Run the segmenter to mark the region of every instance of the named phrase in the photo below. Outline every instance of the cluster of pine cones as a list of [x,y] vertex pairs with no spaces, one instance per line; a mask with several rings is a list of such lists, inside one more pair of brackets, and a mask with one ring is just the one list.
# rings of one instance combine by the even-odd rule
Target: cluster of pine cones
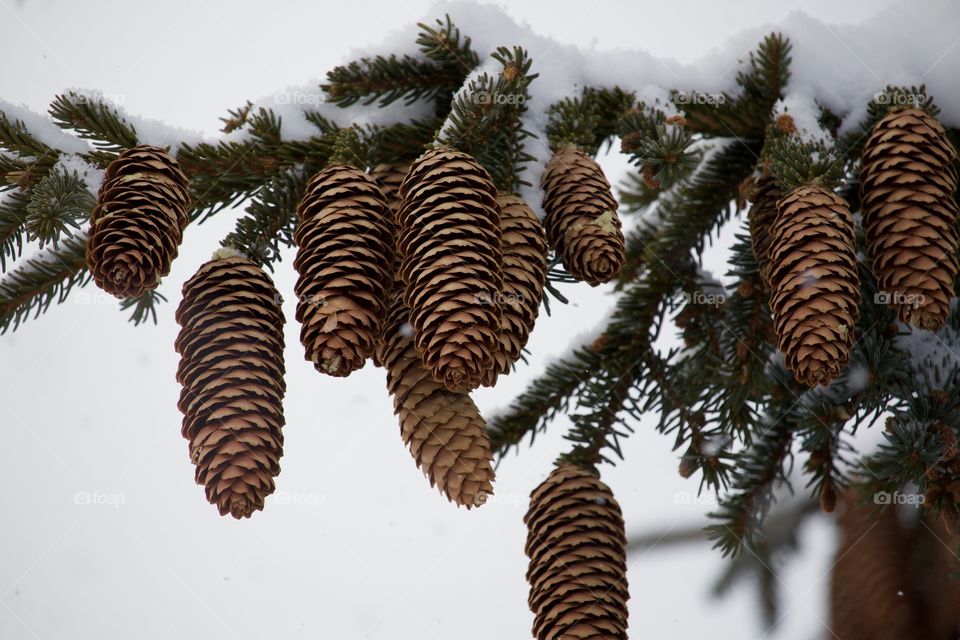
[[[573,276],[594,286],[617,278],[626,257],[616,201],[598,163],[578,148],[559,148],[544,172],[544,221],[517,194],[498,193],[487,171],[468,154],[443,146],[428,150],[410,165],[382,164],[369,172],[344,164],[332,164],[310,178],[296,212],[296,315],[305,356],[321,374],[343,377],[364,366],[368,358],[384,368],[405,444],[429,481],[451,501],[469,508],[482,505],[493,490],[492,452],[485,423],[468,392],[481,385],[491,386],[518,361],[537,317],[546,276],[549,246]],[[175,345],[182,358],[176,377],[182,385],[179,406],[197,481],[222,514],[249,518],[273,491],[283,444],[284,349],[281,297],[264,268],[232,247],[223,247],[185,283],[176,318],[182,328]],[[531,597],[538,637],[626,637],[625,541],[622,515],[611,493],[592,470],[566,465],[558,467],[533,494],[528,515]],[[109,167],[89,235],[87,263],[98,285],[122,298],[150,291],[169,270],[189,217],[188,182],[176,162],[164,149],[140,145],[123,152]]]
[[[860,193],[863,227],[871,270],[877,282],[877,301],[895,309],[899,320],[921,329],[936,331],[947,321],[958,272],[957,204],[954,195],[957,185],[957,151],[936,118],[919,108],[894,109],[875,124],[863,148],[860,172]],[[828,383],[839,375],[848,360],[853,344],[861,299],[853,217],[846,202],[831,191],[816,185],[806,185],[782,194],[773,175],[766,171],[756,179],[751,190],[750,234],[761,278],[768,287],[778,345],[796,379],[809,386]]]

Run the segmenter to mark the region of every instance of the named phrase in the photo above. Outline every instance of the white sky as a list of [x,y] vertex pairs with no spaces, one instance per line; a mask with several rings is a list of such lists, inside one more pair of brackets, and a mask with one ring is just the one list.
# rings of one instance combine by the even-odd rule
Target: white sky
[[[244,522],[219,517],[196,484],[180,429],[173,313],[181,286],[232,226],[236,212],[223,212],[207,225],[189,228],[179,257],[161,290],[171,301],[162,306],[159,326],[129,326],[114,301],[95,289],[0,339],[0,421],[5,439],[0,458],[5,525],[0,531],[0,638],[369,638],[476,639],[529,637],[523,515],[528,495],[564,448],[562,420],[532,448],[507,458],[498,471],[495,501],[477,511],[457,510],[428,486],[402,444],[381,371],[370,366],[345,381],[325,378],[303,361],[289,295],[285,449],[278,489],[290,504],[269,500],[265,511]],[[0,1],[0,50],[7,65],[0,77],[0,97],[43,111],[55,93],[69,87],[98,88],[132,112],[214,135],[226,110],[285,86],[320,77],[351,49],[378,41],[393,27],[423,19],[428,1],[326,3],[308,2],[249,3],[206,0],[78,3],[61,0]],[[665,639],[699,637],[812,640],[824,635],[825,591],[832,535],[824,522],[813,522],[803,532],[812,550],[782,572],[786,615],[776,635],[762,629],[753,592],[747,588],[721,602],[708,600],[709,583],[721,569],[719,555],[703,546],[630,558],[632,637]],[[641,48],[686,62],[696,60],[745,27],[775,22],[793,10],[833,23],[856,21],[889,5],[890,1],[673,1],[557,0],[509,3],[508,13],[565,42],[602,48]],[[671,440],[643,423],[623,447],[627,462],[603,471],[625,511],[629,535],[695,523],[711,505],[685,504],[677,496],[697,488],[679,477]],[[570,337],[603,317],[612,299],[606,291],[567,287],[575,303],[541,319],[531,343],[532,365],[475,397],[484,411],[506,404]],[[73,494],[84,491],[113,497],[123,505],[76,505]],[[274,275],[280,291],[293,291],[290,255]],[[612,180],[626,166],[620,159],[606,162]]]

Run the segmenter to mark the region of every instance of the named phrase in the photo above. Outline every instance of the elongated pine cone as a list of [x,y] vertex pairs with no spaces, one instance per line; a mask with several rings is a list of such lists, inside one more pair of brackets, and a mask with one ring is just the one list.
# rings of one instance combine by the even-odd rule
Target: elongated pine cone
[[125,150],[108,166],[92,214],[86,249],[86,263],[98,287],[120,298],[135,297],[155,288],[162,277],[169,273],[172,261],[176,257],[184,229],[189,221],[190,196],[188,190],[188,180],[176,161],[166,150],[146,145],[140,145]]
[[770,254],[773,227],[778,211],[777,204],[782,194],[771,174],[767,171],[757,179],[749,194],[751,205],[748,217],[752,250],[761,279],[769,288]]
[[621,510],[610,489],[593,473],[573,465],[558,466],[532,493],[528,511],[524,518],[528,531],[526,553],[530,560],[527,578],[530,585],[529,605],[534,614],[534,636],[539,640],[581,639],[586,640],[626,639],[628,588],[626,574],[625,528]]
[[612,281],[619,275],[625,261],[625,242],[618,213],[618,204],[612,193],[610,185],[598,163],[591,157],[579,149],[568,147],[557,151],[547,165],[541,181],[544,192],[543,206],[546,216],[544,223],[550,244],[556,251],[566,269],[576,278],[593,286]]
[[399,274],[406,286],[404,300],[409,309],[415,344],[422,354],[424,364],[436,380],[452,391],[468,391],[477,387],[494,364],[494,355],[499,345],[501,310],[496,301],[502,287],[500,214],[496,199],[496,190],[487,171],[467,154],[445,147],[429,149],[414,162],[400,189],[402,204],[398,216],[400,227],[398,247],[401,258]]
[[393,278],[395,234],[392,216],[382,193],[372,178],[358,169],[343,165],[333,165],[315,174],[308,183],[304,197],[298,206],[298,224],[293,238],[298,248],[294,266],[299,275],[295,288],[298,301],[296,317],[301,324],[300,338],[305,350],[305,358],[313,362],[318,371],[334,376],[346,376],[363,365],[373,352],[382,321],[386,313]]
[[231,250],[221,249],[184,284],[182,299],[175,316],[181,327],[175,346],[181,357],[176,377],[182,386],[178,407],[184,414],[182,435],[189,440],[190,456],[196,467],[196,481],[206,487],[207,500],[218,506],[221,515],[228,513],[239,519],[263,508],[265,497],[273,492],[282,452],[284,418],[281,404],[285,391],[283,354],[284,342],[280,297],[269,276],[255,263]]
[[469,508],[482,505],[491,492],[494,476],[491,447],[485,423],[476,406],[466,393],[450,391],[436,381],[422,363],[420,354],[413,344],[407,310],[402,299],[402,289],[398,288],[386,322],[382,340],[378,343],[377,358],[387,370],[387,387],[393,398],[395,411],[399,418],[402,438],[420,468],[433,486],[437,487],[449,500]]
[[845,202],[831,191],[818,186],[803,186],[792,191],[780,200],[770,248],[770,283],[772,290],[770,305],[774,316],[774,326],[779,348],[786,356],[786,364],[798,381],[809,386],[824,384],[837,377],[847,362],[853,342],[854,326],[859,318],[860,295],[852,216]]
[[400,163],[386,163],[375,166],[370,172],[371,177],[375,179],[380,188],[391,211],[395,216],[399,209],[401,204],[399,191],[402,183],[409,169],[409,165]]
[[923,630],[923,621],[917,613],[918,594],[910,574],[909,542],[898,520],[895,506],[879,510],[874,504],[858,505],[854,496],[846,495],[838,518],[839,542],[832,571],[830,603],[830,627],[835,637],[841,640],[917,640],[930,638]]
[[519,359],[537,318],[546,276],[548,247],[543,225],[523,199],[513,194],[501,194],[497,197],[501,212],[503,289],[499,301],[502,312],[502,320],[499,347],[495,355],[495,367],[487,371],[484,384],[488,386],[495,384],[498,375],[509,374],[512,364]]
[[957,187],[957,150],[947,137],[943,128],[934,117],[916,107],[891,112],[875,125],[863,149],[861,172],[861,196],[864,227],[868,252],[880,292],[902,321],[923,329],[938,330],[946,321],[958,271],[958,238],[955,226],[959,211],[954,195]]

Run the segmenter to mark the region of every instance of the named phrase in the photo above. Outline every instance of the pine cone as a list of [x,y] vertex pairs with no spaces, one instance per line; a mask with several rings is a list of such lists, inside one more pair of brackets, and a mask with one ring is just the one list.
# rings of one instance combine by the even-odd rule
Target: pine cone
[[500,194],[497,199],[501,212],[503,290],[500,299],[502,319],[499,347],[495,355],[495,367],[486,372],[484,384],[493,387],[498,376],[510,373],[512,364],[519,359],[537,318],[546,276],[548,249],[544,230],[540,221],[522,198],[511,194]]
[[184,415],[182,433],[190,442],[190,457],[196,468],[196,481],[206,487],[207,500],[218,506],[221,515],[228,513],[239,519],[263,508],[265,497],[273,492],[282,452],[284,420],[282,402],[285,390],[283,352],[283,319],[279,295],[268,275],[251,260],[225,249],[219,251],[184,284],[182,299],[175,317],[182,328],[174,345],[181,357],[176,379],[183,385],[178,406]]
[[399,418],[402,437],[419,467],[429,479],[449,500],[469,508],[483,504],[492,490],[493,475],[491,447],[484,420],[468,394],[448,390],[434,379],[422,363],[420,354],[413,344],[407,310],[402,299],[402,289],[397,288],[381,340],[378,344],[377,357],[387,371],[387,387],[393,397],[395,411]]
[[913,638],[930,638],[921,631],[924,622],[917,614],[918,594],[910,575],[909,565],[908,542],[898,521],[895,508],[877,509],[874,504],[864,505],[856,504],[856,497],[848,494],[843,501],[843,509],[838,519],[840,538],[832,571],[830,606],[830,628],[838,640],[905,640]]
[[767,171],[755,182],[748,196],[751,204],[748,216],[752,250],[761,280],[769,287],[770,259],[769,255],[772,238],[772,228],[778,212],[777,203],[782,194],[771,174]]
[[298,300],[296,318],[302,324],[300,336],[307,360],[311,360],[318,371],[334,376],[346,376],[363,365],[373,351],[382,320],[386,313],[389,292],[392,286],[394,258],[394,226],[385,200],[374,180],[358,169],[343,165],[329,166],[311,178],[297,210],[299,221],[293,238],[298,248],[294,266],[299,274],[295,289]]
[[177,254],[183,231],[189,221],[190,197],[188,191],[188,180],[173,157],[164,149],[140,144],[124,151],[108,166],[98,194],[98,202],[92,212],[86,250],[86,263],[97,285],[103,290],[120,298],[135,297],[155,288],[162,277],[169,273],[171,263]]
[[571,464],[555,468],[548,478],[532,492],[529,509],[524,519],[528,527],[526,552],[530,560],[527,578],[531,586],[529,604],[535,616],[533,632],[538,640],[581,639],[626,639],[627,620],[626,537],[621,511],[609,488],[593,474]]
[[499,344],[501,312],[496,300],[502,286],[500,214],[496,200],[496,191],[487,172],[470,155],[445,147],[427,150],[413,165],[399,190],[403,201],[398,217],[401,228],[398,245],[401,261],[399,274],[406,286],[404,300],[409,309],[417,348],[422,352],[424,364],[436,380],[452,391],[468,391],[479,385],[488,369],[494,366],[494,356]]
[[863,149],[861,172],[861,196],[867,247],[879,289],[902,321],[923,329],[938,330],[946,321],[958,271],[958,238],[955,226],[959,211],[954,195],[957,185],[956,161],[958,153],[938,121],[920,109],[908,108],[890,113],[875,125]]
[[779,348],[786,356],[786,364],[798,381],[809,386],[824,384],[837,377],[848,359],[853,342],[854,326],[859,317],[860,296],[852,217],[845,202],[829,190],[815,186],[805,186],[794,190],[780,200],[770,248],[770,265],[771,306]]
[[556,251],[566,269],[576,278],[593,286],[612,281],[619,275],[625,261],[625,242],[617,212],[618,204],[611,191],[610,185],[596,161],[579,149],[569,147],[557,151],[547,165],[542,180],[544,194],[543,205],[546,215],[544,223],[550,244]]
[[376,181],[380,188],[391,211],[395,216],[400,207],[401,203],[399,189],[409,169],[409,165],[396,163],[378,165],[371,170],[370,174]]

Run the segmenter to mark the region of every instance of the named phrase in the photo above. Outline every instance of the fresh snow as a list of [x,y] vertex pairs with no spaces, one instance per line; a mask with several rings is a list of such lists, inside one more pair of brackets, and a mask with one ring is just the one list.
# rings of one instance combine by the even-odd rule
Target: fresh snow
[[69,153],[85,153],[90,151],[90,146],[83,140],[63,130],[46,114],[39,114],[24,106],[18,106],[0,99],[0,111],[4,112],[10,121],[20,121],[25,125],[30,134],[48,146]]
[[89,190],[95,195],[97,194],[104,177],[105,171],[99,168],[78,155],[72,154],[62,154],[54,168],[60,170],[67,174],[76,174],[86,185]]

